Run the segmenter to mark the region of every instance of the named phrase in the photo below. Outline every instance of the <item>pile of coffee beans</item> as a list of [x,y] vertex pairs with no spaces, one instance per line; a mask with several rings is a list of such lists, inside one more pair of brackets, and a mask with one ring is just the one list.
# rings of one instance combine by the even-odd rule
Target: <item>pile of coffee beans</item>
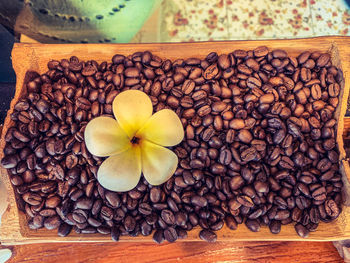
[[[330,222],[340,215],[342,182],[338,162],[338,152],[335,139],[337,122],[334,115],[338,102],[342,72],[331,64],[330,54],[306,51],[293,58],[282,50],[271,50],[262,46],[250,51],[236,50],[229,54],[210,53],[205,59],[191,58],[172,61],[162,59],[148,52],[138,52],[128,56],[114,55],[111,62],[81,61],[76,57],[48,62],[48,72],[41,75],[33,73],[30,81],[26,83],[27,93],[15,106],[11,118],[14,123],[5,136],[6,144],[2,164],[7,170],[18,199],[18,207],[25,212],[31,229],[58,229],[58,236],[66,236],[73,230],[78,233],[98,233],[109,236],[116,241],[122,236],[153,235],[154,242],[160,243],[164,240],[171,242],[185,238],[192,228],[200,226],[199,238],[211,242],[217,239],[216,232],[225,225],[233,231],[243,222],[253,233],[259,231],[262,225],[268,226],[273,234],[279,233],[282,225],[292,223],[300,237],[307,237],[310,231],[315,231],[320,222]],[[185,132],[185,139],[172,149],[179,158],[179,164],[174,176],[161,186],[151,186],[142,178],[135,189],[124,193],[111,192],[103,188],[95,178],[103,159],[89,154],[84,143],[84,130],[89,120],[101,115],[112,115],[112,102],[118,93],[129,89],[143,90],[151,98],[155,112],[168,107],[176,112],[181,119]]]

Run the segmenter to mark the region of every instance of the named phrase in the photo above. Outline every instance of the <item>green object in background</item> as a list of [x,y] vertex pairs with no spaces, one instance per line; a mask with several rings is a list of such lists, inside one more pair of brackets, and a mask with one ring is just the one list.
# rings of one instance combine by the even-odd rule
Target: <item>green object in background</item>
[[21,2],[15,1],[0,0],[0,15],[5,21],[8,26],[13,27],[16,32],[23,33],[40,42],[47,43],[53,43],[57,42],[68,43],[106,43],[110,42],[121,43],[126,43],[130,41],[141,28],[145,22],[159,5],[162,0],[106,0],[102,1],[94,0],[34,0]]

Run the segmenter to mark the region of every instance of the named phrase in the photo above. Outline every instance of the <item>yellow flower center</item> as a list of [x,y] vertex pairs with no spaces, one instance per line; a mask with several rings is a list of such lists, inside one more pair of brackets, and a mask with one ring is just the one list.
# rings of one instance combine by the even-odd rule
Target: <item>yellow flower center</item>
[[132,145],[139,145],[140,144],[140,140],[142,140],[138,137],[134,136],[130,141]]

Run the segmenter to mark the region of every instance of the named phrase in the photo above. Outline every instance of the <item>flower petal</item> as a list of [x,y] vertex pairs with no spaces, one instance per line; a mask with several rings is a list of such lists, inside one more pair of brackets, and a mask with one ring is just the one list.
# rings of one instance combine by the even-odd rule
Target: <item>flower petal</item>
[[183,140],[184,136],[184,130],[181,121],[174,111],[168,109],[164,109],[155,113],[140,130],[137,134],[139,134],[141,138],[143,138],[157,144],[164,146],[173,146],[179,143]]
[[128,135],[130,139],[134,136],[137,131],[142,127],[151,116],[153,110],[152,103],[150,99],[147,94],[141,91],[137,90],[127,90],[117,95],[113,102],[113,112],[115,117],[120,125]]
[[90,121],[87,125],[85,129],[84,135],[85,139],[85,143],[89,152],[96,156],[108,156],[116,154],[126,150],[127,148],[131,147],[130,140],[127,135],[115,119],[106,116],[102,116],[94,119]]
[[139,147],[133,147],[123,152],[108,158],[103,162],[99,168],[97,175],[99,183],[105,188],[112,191],[121,192],[128,191],[134,188],[138,183],[140,179],[141,175],[141,160],[140,151]]
[[168,149],[164,147],[160,146],[145,140],[142,142],[141,149],[142,171],[144,176],[148,182],[153,185],[159,185],[167,181],[174,173],[177,167],[178,162],[178,158],[175,153]]

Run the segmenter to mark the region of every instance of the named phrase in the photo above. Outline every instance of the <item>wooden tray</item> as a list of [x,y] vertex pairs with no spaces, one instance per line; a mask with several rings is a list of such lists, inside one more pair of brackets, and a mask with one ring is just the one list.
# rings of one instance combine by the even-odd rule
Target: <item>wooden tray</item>
[[[338,124],[337,139],[340,155],[340,170],[343,175],[345,203],[341,215],[332,223],[320,223],[316,232],[312,232],[307,240],[300,238],[295,232],[293,224],[283,226],[279,235],[270,234],[268,227],[262,227],[259,233],[254,233],[248,230],[244,224],[240,225],[236,231],[232,231],[225,227],[217,232],[219,241],[228,241],[249,240],[253,241],[272,240],[276,241],[280,240],[289,241],[295,240],[302,241],[318,241],[350,239],[350,207],[346,206],[350,203],[350,199],[348,194],[350,174],[348,162],[344,161],[345,155],[342,136],[344,127],[344,117],[349,93],[350,75],[350,37],[320,37],[317,38],[290,40],[246,41],[207,42],[197,43],[151,44],[69,44],[65,45],[51,44],[15,44],[12,52],[13,66],[17,76],[16,93],[5,121],[0,144],[0,158],[3,158],[4,136],[9,126],[13,124],[9,117],[15,104],[23,93],[23,83],[27,70],[34,70],[41,74],[47,71],[47,62],[52,59],[60,60],[74,55],[83,60],[95,59],[100,62],[106,60],[110,61],[111,57],[116,53],[127,55],[137,51],[149,50],[162,58],[170,59],[196,57],[204,58],[209,52],[228,53],[236,49],[253,49],[258,46],[265,45],[272,49],[280,48],[287,51],[293,57],[306,50],[328,52],[332,55],[332,63],[343,70],[346,86],[342,83],[341,97],[337,112]],[[0,230],[2,243],[7,245],[14,244],[49,242],[94,242],[111,241],[109,236],[105,236],[98,234],[88,234],[80,235],[73,232],[68,236],[63,238],[57,237],[57,230],[50,231],[43,229],[35,231],[28,228],[25,216],[22,212],[19,212],[16,206],[14,193],[5,169],[0,168],[0,174],[8,189],[10,205],[3,217]],[[146,237],[140,236],[135,238],[131,237],[121,237],[121,242],[152,241],[151,236]],[[198,235],[200,229],[196,228],[188,233],[188,238],[183,241],[194,241],[199,240]]]

